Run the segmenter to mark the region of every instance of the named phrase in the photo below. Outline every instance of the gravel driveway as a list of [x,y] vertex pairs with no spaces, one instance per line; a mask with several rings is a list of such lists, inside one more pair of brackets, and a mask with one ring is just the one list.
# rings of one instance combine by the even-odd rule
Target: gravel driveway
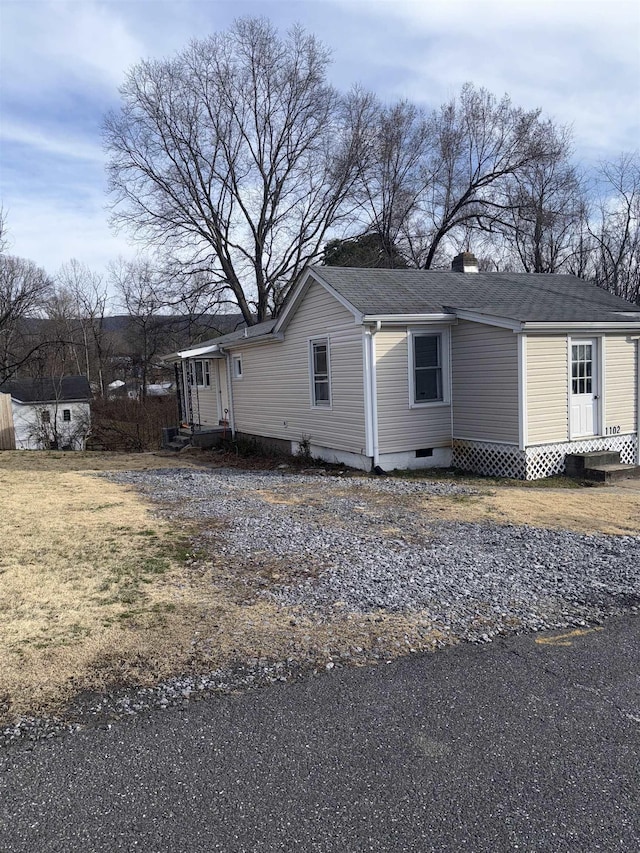
[[[109,473],[99,475],[140,491],[157,506],[158,513],[182,527],[199,529],[194,545],[200,556],[195,572],[208,564],[226,567],[217,581],[229,582],[247,616],[246,627],[250,632],[256,603],[266,602],[279,619],[256,657],[217,667],[203,664],[190,672],[146,688],[117,688],[78,700],[62,717],[24,718],[0,732],[0,746],[24,738],[36,740],[158,708],[182,705],[199,696],[258,686],[332,668],[336,663],[380,663],[409,652],[450,645],[461,640],[484,644],[496,636],[598,623],[608,617],[640,609],[640,536],[589,535],[522,525],[452,521],[446,508],[483,499],[480,490],[454,483],[296,473],[290,470],[253,472],[224,469],[173,468]],[[215,650],[216,638],[204,639]]]
[[162,513],[176,520],[215,521],[214,548],[232,560],[271,561],[274,582],[258,593],[286,605],[321,614],[339,607],[358,613],[385,611],[423,614],[447,636],[484,643],[498,633],[548,629],[599,621],[640,605],[640,536],[585,535],[567,531],[518,526],[439,520],[423,508],[425,498],[439,497],[462,501],[479,492],[471,487],[443,482],[409,481],[390,478],[339,477],[270,472],[219,470],[168,469],[107,474],[110,479],[135,487],[163,506]]

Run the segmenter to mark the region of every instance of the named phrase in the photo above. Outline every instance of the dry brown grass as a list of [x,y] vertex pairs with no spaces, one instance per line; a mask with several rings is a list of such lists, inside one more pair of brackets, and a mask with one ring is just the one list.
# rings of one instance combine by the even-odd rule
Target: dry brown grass
[[481,495],[462,498],[431,498],[422,502],[423,509],[437,517],[463,521],[490,521],[501,524],[529,525],[538,527],[569,530],[582,533],[600,533],[618,535],[638,535],[640,531],[640,491],[622,492],[607,488],[586,488],[578,490],[556,489],[542,489],[538,491],[530,488],[501,487]]
[[56,473],[76,471],[95,472],[105,471],[140,470],[168,467],[184,467],[195,466],[204,456],[198,452],[177,454],[168,452],[152,452],[130,453],[88,451],[84,452],[32,451],[1,451],[0,456],[0,471],[16,471],[51,472]]
[[[280,607],[256,595],[256,591],[297,570],[258,554],[231,565],[216,558],[214,524],[209,524],[213,545],[205,560],[189,554],[189,530],[161,520],[135,491],[89,474],[100,471],[198,465],[213,460],[205,455],[168,456],[151,454],[4,452],[0,454],[1,528],[3,548],[0,557],[0,721],[57,708],[76,693],[116,684],[148,685],[174,674],[209,670],[253,658],[327,661],[348,653],[353,661],[373,648],[386,657],[429,647],[440,637],[424,615],[354,614],[338,606],[332,619],[321,621],[292,608]],[[521,523],[607,533],[639,533],[640,529],[640,491],[608,489],[539,489],[482,485],[481,495],[446,498],[401,498],[420,506],[415,535],[422,535],[432,521],[446,519]],[[322,491],[308,486],[292,488],[287,494],[263,490],[263,501],[313,506],[322,516]],[[392,497],[356,489],[357,511],[374,517]],[[381,525],[378,534],[393,536],[401,532]],[[354,496],[354,488],[344,489],[345,495]]]
[[0,557],[0,648],[0,693],[2,710],[8,714],[39,708],[67,693],[74,685],[99,686],[104,675],[93,671],[95,662],[116,648],[123,659],[133,656],[159,657],[168,643],[181,641],[162,629],[175,604],[172,587],[184,543],[167,524],[155,519],[135,494],[106,481],[76,472],[47,470],[47,460],[40,460],[41,470],[23,470],[3,453],[0,480],[2,499],[2,553]]
[[0,453],[1,526],[3,547],[0,563],[0,722],[26,714],[56,710],[79,691],[98,690],[113,684],[148,685],[174,674],[212,669],[252,658],[281,659],[314,657],[321,663],[346,650],[361,651],[373,648],[390,655],[414,648],[428,648],[436,634],[423,619],[387,615],[357,616],[337,610],[335,618],[324,624],[256,597],[254,580],[261,575],[276,580],[275,566],[245,564],[232,567],[212,556],[201,562],[188,553],[187,531],[161,520],[135,491],[89,474],[93,472],[196,464],[187,457],[112,454]]
[[[405,496],[350,487],[336,492],[343,497],[358,500],[361,505],[357,509],[364,515],[375,515],[386,506],[393,507],[403,506],[413,509],[417,506],[422,510],[422,518],[416,516],[416,523],[447,520],[469,522],[491,522],[501,524],[527,525],[555,529],[563,529],[584,533],[600,533],[616,535],[636,535],[640,533],[640,480],[637,488],[601,487],[562,488],[509,485],[487,486],[485,481],[466,477],[464,482],[477,488],[479,494],[417,497],[410,495]],[[324,503],[322,490],[306,487],[285,494],[263,490],[258,494],[266,502],[293,506],[297,505],[314,506],[321,514]],[[399,532],[394,529],[388,535]]]

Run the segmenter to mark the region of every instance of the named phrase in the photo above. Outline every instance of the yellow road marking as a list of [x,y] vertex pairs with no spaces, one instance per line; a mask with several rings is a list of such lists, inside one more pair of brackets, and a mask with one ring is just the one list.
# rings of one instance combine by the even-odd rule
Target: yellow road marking
[[597,631],[605,630],[601,627],[593,627],[595,628],[577,629],[551,637],[539,637],[534,641],[538,644],[560,646],[571,646],[573,638],[581,637]]

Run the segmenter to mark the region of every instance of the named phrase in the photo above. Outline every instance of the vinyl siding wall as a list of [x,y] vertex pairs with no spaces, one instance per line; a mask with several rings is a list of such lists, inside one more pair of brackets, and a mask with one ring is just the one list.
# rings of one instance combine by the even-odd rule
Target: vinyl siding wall
[[[381,454],[409,451],[424,448],[450,447],[451,443],[451,407],[447,404],[410,408],[409,336],[406,329],[387,331],[383,329],[374,336],[378,400],[378,429],[379,449]],[[441,330],[437,328],[425,328],[424,332]]]
[[[285,332],[285,340],[248,346],[236,345],[228,348],[233,354],[242,353],[243,377],[231,379],[236,430],[244,433],[299,442],[305,437],[318,446],[358,453],[365,453],[364,389],[363,370],[363,331],[348,311],[319,284],[313,282]],[[309,363],[309,338],[329,337],[331,407],[311,406]]]
[[[48,410],[52,427],[55,426],[62,444],[71,443],[74,450],[82,450],[84,446],[84,436],[88,429],[90,422],[90,403],[61,401],[57,403],[41,403],[23,404],[12,400],[12,410],[15,433],[15,448],[19,450],[42,450],[44,438],[52,434],[49,428],[42,424],[42,413]],[[66,408],[70,411],[71,420],[66,423],[63,418],[63,412]]]
[[[527,337],[527,377],[528,445],[569,440],[568,410],[568,363],[567,336],[557,336]],[[634,342],[628,342],[624,336],[606,336],[601,339],[604,350],[605,370],[604,393],[604,434],[607,427],[620,427],[621,434],[634,432],[636,428],[636,401],[637,387],[635,375],[636,350]]]
[[526,341],[527,357],[527,444],[532,445],[550,442],[569,441],[568,410],[568,356],[566,336],[528,336]]
[[605,415],[604,424],[606,433],[606,427],[619,427],[622,434],[636,431],[637,394],[636,367],[636,341],[628,341],[622,336],[608,336],[605,340]]
[[463,320],[452,328],[453,437],[460,439],[491,441],[519,444],[518,406],[518,338],[511,330]]

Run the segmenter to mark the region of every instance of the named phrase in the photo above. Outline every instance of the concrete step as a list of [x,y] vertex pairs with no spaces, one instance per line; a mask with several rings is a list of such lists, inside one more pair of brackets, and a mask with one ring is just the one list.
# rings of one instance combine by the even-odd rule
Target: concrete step
[[166,449],[178,452],[191,445],[190,438],[185,436],[179,435],[165,445]]
[[584,479],[597,482],[609,483],[624,479],[633,478],[640,478],[640,466],[629,465],[617,463],[597,465],[593,467],[585,468],[582,475]]
[[568,454],[565,458],[565,472],[567,476],[580,478],[585,477],[585,471],[588,469],[597,469],[603,466],[614,465],[620,464],[620,453],[617,451],[592,451],[590,452]]

